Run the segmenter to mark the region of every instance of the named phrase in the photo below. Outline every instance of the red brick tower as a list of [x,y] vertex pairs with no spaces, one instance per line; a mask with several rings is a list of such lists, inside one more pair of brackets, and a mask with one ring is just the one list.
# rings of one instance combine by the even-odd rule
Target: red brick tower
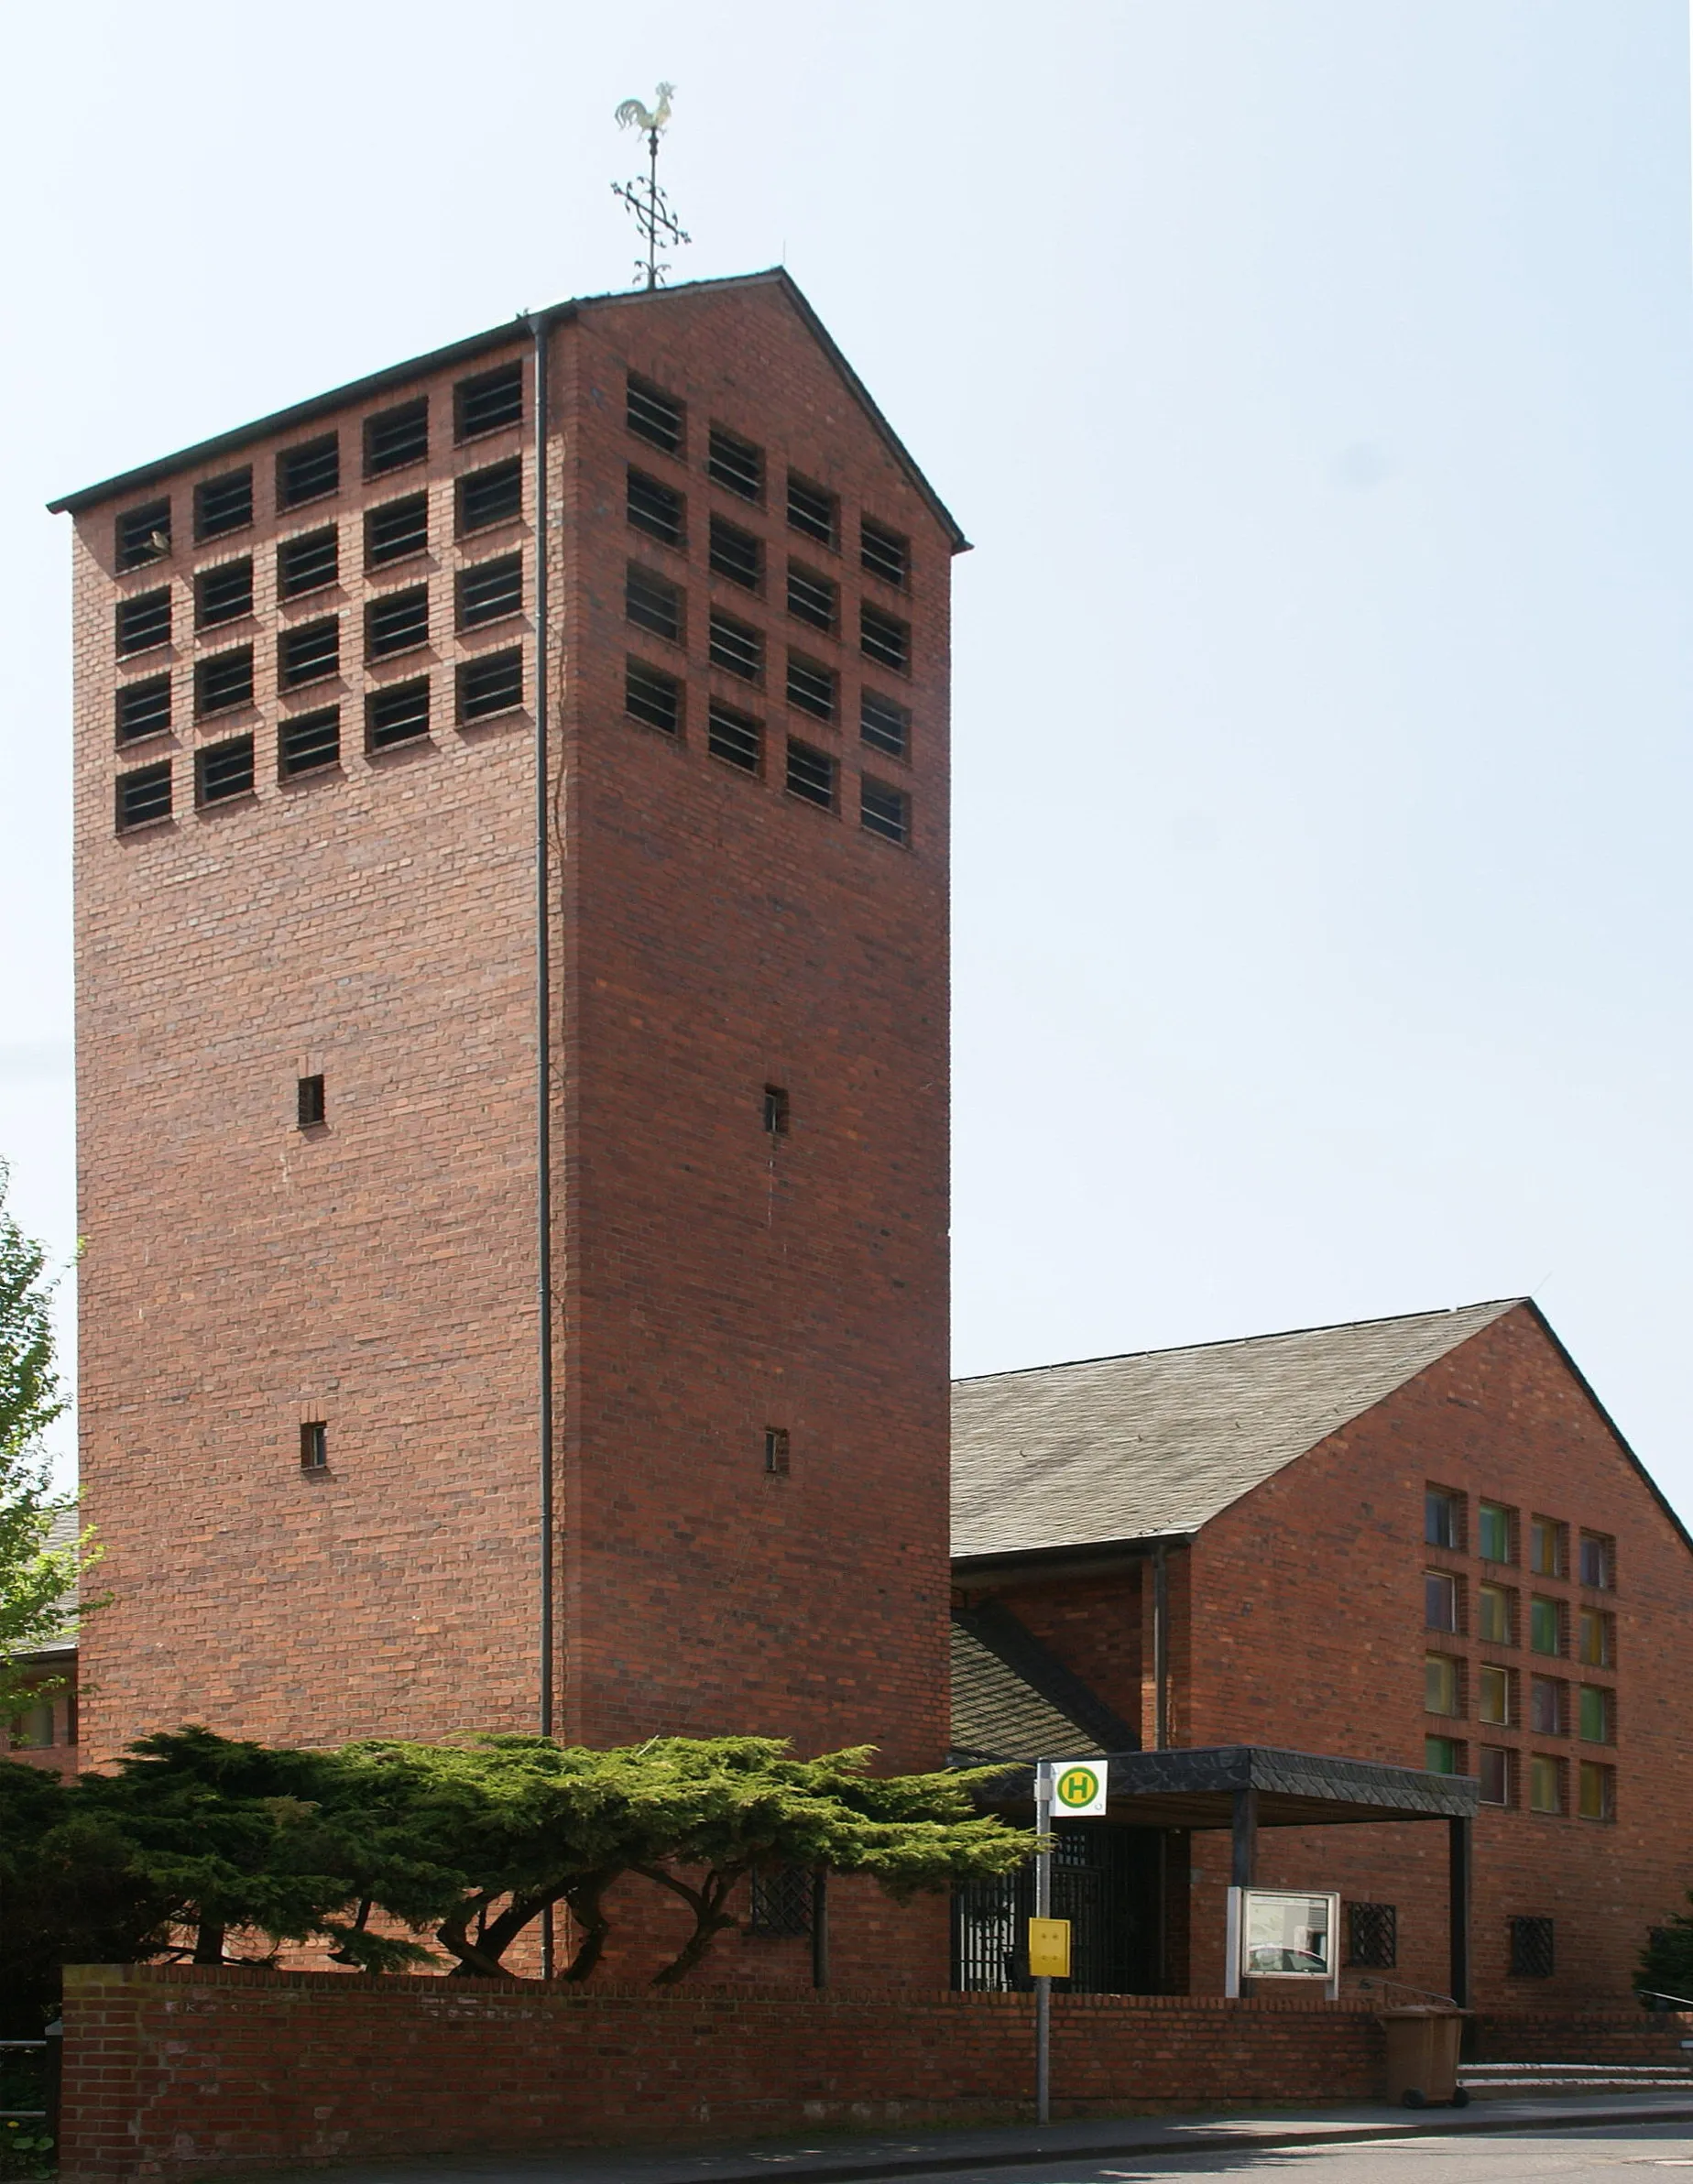
[[[957,530],[784,273],[578,303],[424,357],[67,498],[75,524],[82,1491],[115,1603],[85,1637],[89,1755],[186,1719],[279,1741],[532,1729],[540,1679],[535,765],[537,674],[548,693],[557,1728],[573,1740],[740,1730],[790,1734],[803,1749],[873,1740],[893,1766],[934,1764],[945,1749],[947,1451],[947,589]],[[536,340],[545,340],[548,639],[537,661]]]

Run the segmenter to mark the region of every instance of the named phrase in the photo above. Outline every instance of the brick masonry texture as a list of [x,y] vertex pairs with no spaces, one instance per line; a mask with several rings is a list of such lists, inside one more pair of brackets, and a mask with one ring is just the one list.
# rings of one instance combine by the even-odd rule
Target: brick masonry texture
[[[1032,2004],[1030,1996],[839,1990],[804,1998],[777,1990],[663,1996],[626,1991],[563,1993],[510,1982],[459,1982],[182,1967],[78,1967],[67,1975],[62,2177],[115,2179],[462,2151],[487,2155],[567,2146],[771,2134],[813,2126],[1021,2120],[1032,2109]],[[1381,2030],[1368,2008],[1283,2002],[1059,1996],[1054,2003],[1054,2113],[1064,2117],[1272,2102],[1368,2100],[1382,2092]]]
[[[1454,1736],[1469,1772],[1481,1742],[1511,1749],[1519,1775],[1509,1808],[1483,1806],[1475,1824],[1472,1997],[1483,2010],[1567,2010],[1624,1997],[1649,1928],[1686,1904],[1693,1803],[1693,1702],[1676,1667],[1688,1654],[1688,1546],[1537,1313],[1515,1307],[1212,1521],[1171,1564],[1171,1742],[1193,1747],[1251,1742],[1421,1767],[1426,1734]],[[1400,1955],[1390,1979],[1443,1993],[1448,1981],[1446,1829],[1442,1824],[1262,1830],[1258,1840],[1260,1885],[1338,1889],[1348,1899],[1396,1905]],[[1151,1724],[1151,1643],[1141,1641],[1144,1587],[1133,1578],[1097,1580],[1022,1589],[1011,1601],[1047,1643],[1128,1717]],[[1229,1836],[1207,1831],[1192,1835],[1191,1978],[1198,1993],[1220,1989]],[[1512,1667],[1524,1705],[1532,1673],[1568,1682],[1571,1718],[1563,1735],[1536,1734],[1521,1723],[1496,1729],[1476,1720],[1477,1669],[1487,1662]],[[1536,1655],[1527,1647],[1526,1602],[1534,1591],[1559,1599],[1571,1629],[1584,1602],[1616,1615],[1616,1655],[1609,1669]],[[1615,1539],[1615,1589],[1603,1592],[1526,1569],[1527,1521],[1538,1513],[1567,1524],[1572,1558],[1582,1528]],[[1517,1916],[1555,1920],[1556,1975],[1534,1980],[1510,1974],[1509,1920]],[[1451,1721],[1425,1712],[1424,1651],[1449,1651],[1467,1663],[1465,1714]],[[1424,1545],[1424,1491],[1432,1484],[1466,1497],[1469,1539],[1456,1553]],[[1521,1594],[1517,1645],[1485,1644],[1476,1633],[1476,1587],[1486,1578]],[[1572,1809],[1559,1817],[1529,1811],[1524,1765],[1537,1752],[1567,1762]],[[1484,1566],[1477,1552],[1477,1508],[1485,1499],[1521,1512],[1515,1563]],[[1450,1638],[1424,1630],[1425,1570],[1456,1573],[1466,1600],[1465,1629]],[[1616,1767],[1615,1821],[1580,1819],[1572,1810],[1576,1769],[1584,1757]],[[1575,1732],[1574,1691],[1585,1680],[1615,1693],[1615,1745],[1585,1744]],[[1383,1974],[1347,1971],[1346,1989]]]
[[[127,497],[171,496],[174,551],[130,575],[115,572],[113,499],[80,516],[75,546],[82,1481],[115,1603],[86,1633],[83,1749],[94,1760],[183,1719],[279,1742],[530,1730],[538,1719],[532,894],[535,490],[530,423],[452,444],[453,380],[516,358],[532,420],[527,340],[514,344]],[[552,333],[552,741],[559,1728],[573,1740],[742,1731],[791,1735],[803,1750],[875,1742],[890,1767],[937,1764],[945,1747],[947,1195],[947,535],[774,280],[586,307]],[[870,676],[914,715],[911,760],[873,759],[912,800],[908,849],[858,826],[859,597],[912,623],[912,677]],[[363,416],[421,392],[431,408],[428,460],[368,485],[356,482]],[[524,616],[475,634],[454,629],[456,571],[512,551],[523,556]],[[460,727],[451,693],[461,662],[518,643],[524,651],[523,708]],[[454,535],[455,478],[516,455],[525,466],[522,519],[466,540]],[[430,646],[376,666],[362,663],[366,601],[422,582],[430,586]],[[279,632],[333,610],[342,621],[340,677],[278,696]],[[279,514],[274,455],[336,425],[342,493]],[[429,737],[367,755],[361,727],[367,692],[428,673]],[[340,584],[292,604],[276,597],[274,544],[331,523],[340,533]],[[364,509],[419,490],[431,501],[429,551],[367,573]],[[705,666],[707,601],[767,631],[769,687],[755,692]],[[238,641],[255,647],[255,706],[193,721],[193,660]],[[194,549],[192,486],[250,460],[257,495],[252,528]],[[279,780],[279,720],[333,702],[343,709],[340,766]],[[635,559],[684,589],[686,643],[673,646],[624,621],[625,569]],[[237,731],[256,737],[254,793],[196,811],[192,753]],[[791,637],[838,672],[843,704],[833,727],[786,715],[781,664]],[[782,572],[791,543],[841,585],[839,639],[788,624]],[[165,757],[175,768],[175,815],[130,834],[114,832],[114,776]],[[709,421],[765,447],[770,496],[753,509],[706,480]],[[765,721],[767,765],[752,778],[707,755],[705,715],[714,692]],[[661,547],[625,520],[629,463],[687,496],[686,549]],[[681,460],[633,440],[624,420],[631,369],[688,405]],[[194,636],[193,574],[251,553],[254,615]],[[685,682],[684,731],[673,740],[625,716],[628,655]],[[169,672],[174,730],[115,752],[115,686]],[[713,508],[766,541],[766,593],[752,598],[706,569]],[[114,601],[169,583],[172,647],[115,662]],[[840,496],[842,551],[790,537],[782,510],[789,465]],[[839,760],[840,808],[821,812],[783,792],[788,727]],[[863,512],[912,539],[912,581],[902,595],[857,567]],[[296,1078],[325,1076],[327,1126],[296,1128]],[[301,1474],[299,1425],[328,1422],[327,1470]],[[774,1140],[761,1127],[765,1085],[790,1091],[792,1130]],[[791,1475],[765,1476],[766,1427],[790,1434]]]

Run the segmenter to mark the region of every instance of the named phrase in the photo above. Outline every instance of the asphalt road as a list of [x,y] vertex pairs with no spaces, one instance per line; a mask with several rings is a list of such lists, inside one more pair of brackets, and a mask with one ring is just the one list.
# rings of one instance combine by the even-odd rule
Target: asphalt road
[[[1625,2128],[1565,2129],[1386,2140],[1324,2148],[1281,2149],[1241,2147],[1239,2151],[1076,2159],[1013,2168],[997,2167],[934,2173],[932,2184],[1142,2184],[1142,2180],[1232,2178],[1249,2184],[1584,2184],[1602,2179],[1609,2184],[1631,2184],[1685,2171],[1693,2184],[1693,2124],[1639,2125]],[[907,2177],[901,2184],[930,2184],[930,2179]]]

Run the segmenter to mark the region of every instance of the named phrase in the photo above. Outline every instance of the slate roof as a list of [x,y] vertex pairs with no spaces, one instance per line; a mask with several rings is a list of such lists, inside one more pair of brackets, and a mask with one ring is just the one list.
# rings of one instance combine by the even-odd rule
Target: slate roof
[[956,1559],[1186,1534],[1524,1301],[1509,1298],[1447,1311],[1050,1366],[956,1381],[953,1392],[953,1553]]
[[952,1624],[951,1746],[958,1758],[999,1758],[1031,1760],[1043,1756],[1093,1757],[1106,1750],[958,1622]]
[[[72,1504],[53,1517],[46,1544],[50,1551],[74,1545],[83,1527],[77,1504]],[[20,1658],[41,1660],[77,1654],[78,1641],[73,1632],[51,1641]],[[75,1607],[79,1598],[79,1588],[74,1588],[63,1597],[61,1605]]]

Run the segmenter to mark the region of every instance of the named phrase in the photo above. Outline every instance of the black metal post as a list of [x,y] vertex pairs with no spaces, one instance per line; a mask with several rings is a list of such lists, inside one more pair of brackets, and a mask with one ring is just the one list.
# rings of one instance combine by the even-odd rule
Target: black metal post
[[1470,1911],[1472,1874],[1472,1822],[1468,1817],[1453,1817],[1448,1819],[1449,1879],[1450,1993],[1458,2008],[1470,2007]]
[[[539,1493],[539,1732],[551,1738],[554,1726],[554,1479],[553,1316],[552,1256],[551,1092],[551,1024],[548,678],[550,673],[548,455],[549,322],[543,313],[532,318],[534,388],[535,810],[536,1160]],[[551,1981],[554,1969],[554,1920],[551,1906],[541,1921],[541,1977]]]
[[[1235,1789],[1233,1796],[1231,1853],[1231,1886],[1243,1890],[1253,1888],[1255,1882],[1259,1796],[1257,1787],[1249,1785]],[[1255,1982],[1242,1975],[1238,1987],[1242,1997],[1255,1991]]]

